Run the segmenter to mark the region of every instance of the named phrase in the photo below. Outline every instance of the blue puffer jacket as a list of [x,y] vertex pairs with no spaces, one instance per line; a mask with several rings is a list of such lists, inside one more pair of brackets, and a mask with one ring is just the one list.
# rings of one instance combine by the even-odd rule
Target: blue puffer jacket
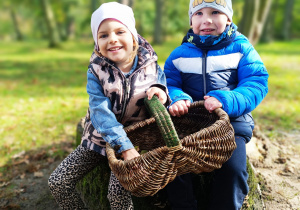
[[256,108],[266,95],[268,91],[268,73],[259,55],[244,35],[238,33],[233,42],[227,46],[219,50],[202,51],[191,43],[185,42],[174,50],[168,58],[165,64],[164,71],[166,75],[169,92],[171,98],[174,103],[179,100],[189,100],[193,101],[202,100],[205,95],[212,96],[216,98],[222,103],[222,107],[227,113],[235,130],[236,135],[240,135],[245,137],[248,142],[251,139],[254,123],[250,112]]

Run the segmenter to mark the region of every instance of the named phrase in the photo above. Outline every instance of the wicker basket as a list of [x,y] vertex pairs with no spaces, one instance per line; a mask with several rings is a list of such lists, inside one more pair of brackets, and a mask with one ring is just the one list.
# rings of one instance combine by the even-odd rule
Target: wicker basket
[[153,195],[158,191],[163,188],[177,176],[183,174],[192,172],[198,174],[202,172],[210,172],[221,167],[231,156],[236,146],[234,138],[234,131],[230,123],[228,115],[220,108],[215,110],[214,113],[210,113],[205,109],[203,101],[194,102],[189,109],[189,113],[180,117],[170,117],[165,107],[160,103],[155,96],[149,101],[145,98],[145,104],[153,117],[129,126],[125,128],[126,133],[134,145],[138,146],[139,150],[147,150],[149,151],[136,158],[125,161],[117,158],[114,149],[108,144],[106,149],[110,167],[123,186],[134,195],[140,197]]

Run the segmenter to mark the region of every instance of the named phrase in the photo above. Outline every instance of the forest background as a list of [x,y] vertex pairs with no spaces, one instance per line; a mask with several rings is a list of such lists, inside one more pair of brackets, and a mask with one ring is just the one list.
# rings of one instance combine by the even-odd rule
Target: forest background
[[[34,157],[45,160],[49,163],[66,156],[75,146],[75,132],[77,123],[86,113],[88,102],[88,96],[86,92],[86,73],[89,60],[94,45],[90,27],[90,19],[92,12],[98,8],[100,4],[109,1],[93,0],[0,0],[0,187],[9,186],[7,181],[21,173],[14,167],[24,164],[26,172],[38,172],[42,166],[30,164],[30,157]],[[292,139],[293,149],[300,151],[300,46],[300,1],[292,0],[232,0],[234,13],[233,22],[239,26],[238,30],[247,36],[259,53],[267,68],[270,75],[269,82],[269,93],[262,103],[253,112],[255,121],[260,130],[272,140],[282,143],[286,139]],[[130,5],[133,9],[136,21],[136,27],[139,33],[150,41],[158,55],[159,63],[162,68],[166,59],[174,48],[180,45],[183,36],[189,28],[188,11],[188,0],[157,0],[153,1],[141,0],[123,0],[119,2]]]

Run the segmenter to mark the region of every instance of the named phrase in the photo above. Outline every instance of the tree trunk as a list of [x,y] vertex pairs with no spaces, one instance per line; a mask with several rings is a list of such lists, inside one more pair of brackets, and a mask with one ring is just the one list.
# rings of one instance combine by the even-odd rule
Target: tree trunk
[[252,34],[252,44],[255,45],[260,39],[261,35],[263,31],[264,25],[268,16],[272,2],[272,0],[265,0],[263,1],[261,0],[259,6],[259,10],[258,15],[257,22],[255,26],[254,30]]
[[48,31],[49,47],[58,47],[60,43],[60,39],[59,34],[56,23],[54,18],[54,14],[52,10],[51,6],[48,0],[41,0],[42,9],[45,19]]
[[154,36],[153,34],[154,39],[153,40],[154,44],[161,44],[163,41],[162,21],[163,9],[163,4],[164,4],[163,0],[155,0],[155,8],[156,14],[155,19]]
[[291,25],[293,16],[292,13],[294,4],[294,0],[287,0],[285,6],[284,18],[283,23],[283,28],[282,32],[283,38],[284,40],[288,40],[290,39],[291,29]]
[[90,6],[91,12],[94,12],[99,6],[100,8],[100,6],[102,3],[102,1],[92,0],[90,2]]
[[262,33],[265,22],[268,15],[272,0],[266,0],[262,1],[258,0],[246,0],[244,5],[243,16],[239,27],[239,31],[245,35],[254,46],[259,40]]
[[279,0],[274,0],[276,1],[273,1],[271,6],[270,11],[267,18],[265,23],[264,26],[263,32],[261,36],[260,41],[267,43],[273,41],[274,37],[275,28],[274,30],[275,20],[276,14],[278,7]]
[[118,0],[119,3],[127,5],[131,7],[133,7],[134,3],[134,0]]
[[258,9],[259,1],[260,0],[245,0],[245,3],[243,9],[243,17],[240,22],[239,27],[239,31],[243,34],[250,39],[251,31],[253,31],[253,30],[255,23]]
[[22,41],[23,40],[23,36],[20,29],[20,25],[16,15],[15,8],[14,6],[10,6],[10,11],[11,17],[13,21],[13,25],[16,33],[16,38],[18,41]]

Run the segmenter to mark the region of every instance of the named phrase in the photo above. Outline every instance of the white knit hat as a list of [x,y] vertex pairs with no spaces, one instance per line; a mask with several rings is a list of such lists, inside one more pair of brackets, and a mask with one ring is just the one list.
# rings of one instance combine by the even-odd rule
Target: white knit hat
[[118,20],[120,22],[127,27],[137,41],[138,41],[138,37],[136,28],[135,27],[135,22],[134,15],[132,10],[129,6],[125,5],[115,2],[111,2],[107,3],[103,3],[96,11],[94,11],[91,17],[91,31],[92,29],[93,38],[98,49],[97,37],[98,29],[101,23],[106,19],[110,18]]
[[191,24],[191,20],[194,13],[199,10],[203,8],[208,7],[213,8],[227,15],[228,18],[232,21],[233,12],[231,0],[217,0],[213,1],[209,0],[200,0],[202,1],[196,0],[190,0],[189,9],[189,16],[190,26]]

